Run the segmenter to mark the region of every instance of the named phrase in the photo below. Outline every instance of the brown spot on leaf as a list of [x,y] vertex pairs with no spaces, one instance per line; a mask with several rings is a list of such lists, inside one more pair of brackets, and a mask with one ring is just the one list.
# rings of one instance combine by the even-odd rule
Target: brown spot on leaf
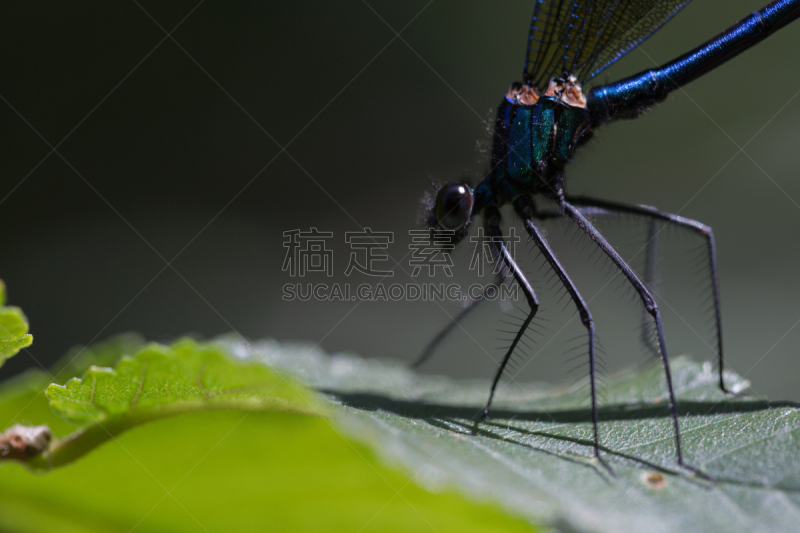
[[643,477],[646,484],[650,487],[656,489],[663,489],[666,485],[666,479],[664,475],[655,472],[651,472],[644,475]]

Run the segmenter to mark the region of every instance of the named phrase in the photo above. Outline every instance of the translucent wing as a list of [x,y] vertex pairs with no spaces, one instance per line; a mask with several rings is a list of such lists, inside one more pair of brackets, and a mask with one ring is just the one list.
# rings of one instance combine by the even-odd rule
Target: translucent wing
[[559,77],[566,73],[573,75],[582,83],[592,78],[622,57],[645,40],[688,4],[692,0],[537,0],[532,19],[524,74],[526,82],[544,88],[551,77]]

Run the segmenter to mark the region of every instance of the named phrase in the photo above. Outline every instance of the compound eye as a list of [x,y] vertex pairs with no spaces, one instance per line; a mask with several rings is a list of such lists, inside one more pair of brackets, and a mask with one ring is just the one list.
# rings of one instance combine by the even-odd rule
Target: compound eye
[[464,184],[458,183],[451,183],[442,187],[437,195],[436,206],[436,217],[440,227],[447,230],[458,230],[463,228],[468,222],[471,215],[473,204],[473,194],[469,187]]

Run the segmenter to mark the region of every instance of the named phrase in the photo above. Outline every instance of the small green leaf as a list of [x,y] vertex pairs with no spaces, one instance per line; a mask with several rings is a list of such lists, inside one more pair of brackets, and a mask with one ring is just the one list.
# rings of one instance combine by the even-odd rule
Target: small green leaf
[[124,355],[134,354],[145,342],[141,336],[134,334],[123,334],[95,344],[90,347],[81,346],[73,348],[48,371],[44,371],[38,368],[32,368],[17,376],[0,384],[0,431],[15,424],[37,425],[42,424],[48,425],[56,437],[62,437],[74,431],[76,427],[54,413],[44,392],[48,385],[54,381],[64,382],[71,378],[83,375],[92,365],[113,366]]
[[22,349],[28,346],[32,343],[33,338],[28,332],[29,328],[27,319],[23,313],[18,307],[4,306],[6,297],[5,285],[0,279],[0,366],[2,366],[5,360],[15,355]]
[[72,378],[64,385],[51,384],[45,392],[53,410],[74,424],[91,424],[122,417],[142,419],[199,410],[235,408],[311,412],[312,398],[302,389],[262,364],[237,362],[217,346],[212,344],[199,344],[191,340],[182,340],[170,347],[154,344],[149,345],[132,357],[124,356],[115,368],[91,366],[82,378]]
[[73,461],[114,436],[135,426],[162,418],[192,412],[229,409],[291,412],[320,415],[324,410],[306,389],[260,363],[236,361],[218,345],[198,343],[187,338],[169,347],[156,344],[147,345],[132,356],[123,356],[115,368],[90,366],[82,378],[72,378],[64,385],[52,384],[44,391],[52,409],[70,423],[82,426],[82,430],[55,443],[48,458],[47,466],[59,466]]

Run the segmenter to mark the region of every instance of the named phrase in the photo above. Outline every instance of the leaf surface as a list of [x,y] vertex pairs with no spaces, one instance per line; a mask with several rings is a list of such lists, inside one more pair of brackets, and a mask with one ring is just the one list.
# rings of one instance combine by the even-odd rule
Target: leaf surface
[[[600,435],[605,457],[616,473],[612,478],[592,457],[592,425],[586,389],[575,390],[538,384],[508,384],[499,392],[491,420],[478,424],[475,420],[487,398],[488,381],[456,381],[444,377],[417,375],[395,362],[367,360],[347,355],[328,356],[316,349],[265,342],[252,347],[232,341],[230,349],[292,372],[325,394],[338,409],[339,419],[349,434],[369,442],[383,456],[417,473],[432,487],[457,486],[474,498],[496,501],[512,512],[568,530],[613,532],[666,531],[796,531],[800,518],[800,410],[796,404],[743,397],[729,397],[718,390],[712,366],[677,357],[672,366],[681,417],[682,442],[685,459],[717,480],[712,484],[676,465],[673,431],[667,408],[665,381],[658,369],[610,378],[603,390]],[[734,374],[727,374],[727,383],[739,391],[749,384]]]

